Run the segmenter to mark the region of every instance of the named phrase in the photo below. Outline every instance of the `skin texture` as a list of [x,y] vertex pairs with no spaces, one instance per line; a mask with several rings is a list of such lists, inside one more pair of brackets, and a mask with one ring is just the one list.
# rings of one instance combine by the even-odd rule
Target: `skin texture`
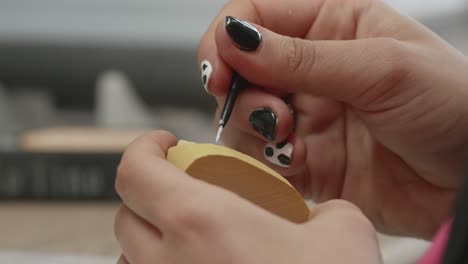
[[[239,0],[228,3],[208,29],[200,42],[199,63],[207,58],[213,67],[207,89],[222,107],[233,69],[252,83],[252,87],[239,95],[235,110],[222,138],[225,144],[263,161],[284,175],[305,195],[321,203],[311,209],[311,218],[306,224],[296,225],[279,218],[247,202],[234,194],[190,177],[167,162],[165,158],[167,149],[176,143],[174,136],[166,132],[157,131],[139,138],[128,147],[117,170],[116,190],[124,202],[115,219],[115,232],[123,253],[118,263],[230,263],[381,263],[374,227],[386,232],[430,238],[441,223],[451,216],[453,201],[460,186],[463,163],[467,154],[468,114],[468,63],[465,57],[418,23],[397,13],[378,0]],[[275,143],[286,140],[294,145],[290,167],[284,168],[268,163],[263,154],[267,140],[248,125],[250,113],[260,108],[270,108],[278,118]],[[228,14],[250,22],[263,34],[263,41],[255,52],[240,51],[227,35],[223,23]],[[287,103],[296,111],[294,116]]]
[[[304,195],[321,202],[339,198],[347,200],[358,206],[380,231],[389,233],[430,239],[439,226],[451,216],[453,203],[460,185],[464,163],[468,155],[468,63],[467,58],[420,24],[409,18],[401,15],[380,1],[362,0],[275,0],[239,0],[228,3],[213,22],[202,39],[199,48],[199,60],[208,59],[214,66],[208,89],[222,107],[233,69],[244,77],[253,85],[249,89],[240,94],[230,122],[225,129],[222,140],[224,144],[261,160],[288,178]],[[267,162],[263,154],[267,140],[249,125],[248,118],[253,111],[261,107],[271,108],[278,117],[275,142],[280,142],[286,139],[294,145],[291,168],[283,168]],[[240,51],[224,30],[224,19],[228,14],[253,24],[263,34],[263,41],[255,52]],[[295,116],[289,111],[285,96],[295,111]],[[214,121],[219,118],[219,108]]]
[[168,149],[176,144],[176,139],[172,134],[162,131],[156,131],[136,139],[127,149],[117,170],[116,189],[123,202],[115,218],[115,233],[123,254],[117,262],[121,264],[142,264],[149,263],[187,264],[227,263],[231,264],[262,263],[282,264],[287,263],[307,264],[312,263],[351,263],[376,264],[381,262],[375,230],[370,222],[362,213],[360,209],[348,202],[341,200],[329,201],[313,208],[308,222],[299,225],[280,218],[260,208],[232,193],[191,177],[168,162],[165,157]]

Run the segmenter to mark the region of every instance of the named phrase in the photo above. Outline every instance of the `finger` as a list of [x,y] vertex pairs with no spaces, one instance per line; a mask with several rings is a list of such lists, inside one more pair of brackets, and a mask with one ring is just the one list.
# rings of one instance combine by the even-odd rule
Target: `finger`
[[319,134],[325,131],[339,118],[343,116],[343,104],[334,100],[305,93],[298,93],[291,96],[290,102],[294,109],[295,117],[295,133],[302,138],[312,134]]
[[124,204],[141,217],[152,224],[159,227],[164,234],[164,227],[170,224],[170,219],[165,219],[167,212],[171,207],[171,200],[175,196],[182,194],[189,195],[197,189],[197,184],[201,184],[201,182],[189,176],[168,162],[165,157],[168,149],[176,144],[176,139],[172,134],[162,131],[155,131],[140,137],[130,144],[124,154],[117,170],[116,183],[116,189]]
[[[381,1],[366,0],[362,1],[315,1],[301,0],[293,1],[283,0],[275,1],[274,5],[268,0],[246,0],[242,1],[230,1],[211,24],[200,42],[198,57],[199,66],[203,65],[202,61],[208,62],[212,78],[208,86],[210,91],[215,95],[223,95],[227,91],[231,75],[232,65],[225,62],[218,52],[223,50],[214,43],[217,24],[223,23],[226,16],[233,16],[261,26],[279,34],[291,37],[319,40],[345,40],[363,38],[378,38],[382,37],[397,38],[403,40],[414,40],[432,37],[430,32],[410,19],[404,17]],[[384,16],[388,19],[380,19]],[[205,75],[202,69],[202,76]]]
[[226,127],[224,134],[223,143],[227,146],[250,156],[262,162],[276,171],[280,174],[286,177],[294,175],[300,172],[304,167],[307,154],[306,151],[306,147],[302,139],[293,135],[290,136],[284,141],[279,144],[269,143],[256,137],[232,127],[230,128]]
[[311,211],[309,217],[311,219],[313,219],[317,217],[336,212],[347,212],[345,213],[351,212],[362,213],[362,212],[359,207],[358,207],[354,204],[348,201],[339,199],[334,199],[322,203],[318,203],[309,210]]
[[[280,35],[274,32],[255,25],[262,36],[262,42],[255,52],[249,52],[239,49],[240,44],[234,42],[226,31],[224,23],[219,23],[216,32],[216,40],[219,54],[227,64],[253,84],[277,93],[289,93],[304,92],[347,102],[358,107],[364,107],[368,110],[380,110],[372,108],[374,102],[379,102],[378,107],[390,107],[386,101],[402,91],[395,91],[400,83],[409,75],[408,64],[411,59],[410,46],[394,39],[386,38],[342,41],[322,40],[311,41]],[[393,87],[392,92],[386,92],[387,87]],[[245,27],[240,31],[250,31],[249,27]],[[241,32],[237,34],[246,34]]]
[[121,255],[118,260],[117,263],[118,264],[129,264],[129,263],[125,257],[124,255]]
[[317,205],[310,209],[309,221],[305,223],[305,226],[312,235],[315,228],[319,228],[323,231],[323,227],[331,228],[332,230],[340,232],[339,228],[346,232],[354,231],[358,235],[363,232],[368,232],[375,233],[375,229],[369,219],[364,214],[361,209],[351,202],[339,199],[335,199]]
[[311,23],[319,12],[322,1],[314,1],[302,0],[294,1],[284,0],[276,1],[273,6],[269,0],[243,0],[241,1],[230,1],[223,9],[211,24],[201,40],[198,55],[198,62],[200,66],[200,71],[202,75],[202,81],[206,90],[215,95],[224,95],[228,88],[232,72],[230,68],[220,57],[218,53],[218,48],[214,40],[216,27],[219,22],[224,20],[226,16],[235,16],[264,26],[282,34],[299,37],[304,36],[307,32]]
[[[237,100],[230,120],[227,126],[235,128],[254,136],[265,141],[280,142],[284,140],[292,131],[294,123],[293,115],[287,104],[281,99],[271,94],[254,87],[250,87],[240,93]],[[216,97],[219,106],[222,107],[224,104],[225,97]]]
[[[319,236],[320,240],[312,240],[308,246],[313,248],[322,252],[321,257],[326,255],[327,259],[334,259],[334,263],[346,263],[351,258],[356,260],[356,263],[382,263],[379,254],[374,254],[370,257],[368,252],[379,252],[377,238],[375,230],[371,223],[357,207],[350,203],[343,200],[332,200],[318,205],[311,209],[312,216],[310,220],[299,228],[302,228],[301,233],[305,236]],[[341,256],[336,254],[336,251],[328,251],[330,243],[336,242],[336,238],[340,238],[341,245],[356,245],[352,255],[348,255],[346,259]],[[322,236],[319,234],[327,234]]]
[[161,239],[161,234],[158,229],[136,215],[125,206],[121,206],[115,218],[115,234],[126,260],[128,259],[131,263],[150,263],[150,261],[161,261],[163,254],[163,243]]
[[[203,235],[210,232],[210,230],[225,229],[228,224],[228,220],[233,223],[243,220],[251,221],[254,214],[264,212],[236,195],[221,188],[193,178],[171,164],[164,157],[169,147],[175,144],[175,137],[167,132],[157,131],[141,137],[134,141],[127,149],[118,168],[116,183],[116,189],[126,206],[137,215],[160,229],[162,236],[170,241],[178,241],[182,238],[187,238],[193,235]],[[226,212],[236,212],[227,216]]]

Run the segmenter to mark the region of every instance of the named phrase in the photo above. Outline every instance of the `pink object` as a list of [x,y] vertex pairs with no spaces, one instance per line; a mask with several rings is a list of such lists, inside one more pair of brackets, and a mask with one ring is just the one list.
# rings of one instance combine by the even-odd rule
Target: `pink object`
[[440,264],[447,244],[449,235],[451,230],[452,220],[449,221],[441,226],[433,240],[431,245],[424,255],[419,259],[418,264]]

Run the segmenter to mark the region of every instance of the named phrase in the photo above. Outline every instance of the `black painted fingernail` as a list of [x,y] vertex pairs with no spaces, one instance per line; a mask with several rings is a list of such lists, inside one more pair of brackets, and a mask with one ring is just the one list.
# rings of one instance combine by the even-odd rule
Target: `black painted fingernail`
[[278,120],[274,112],[267,108],[263,108],[253,111],[249,118],[249,122],[253,129],[260,133],[264,137],[268,140],[271,141],[275,140],[275,133]]
[[233,41],[238,44],[240,49],[246,51],[253,51],[257,49],[260,44],[262,40],[262,36],[260,32],[254,27],[248,23],[239,19],[229,16],[227,16],[225,20],[225,27],[228,34]]

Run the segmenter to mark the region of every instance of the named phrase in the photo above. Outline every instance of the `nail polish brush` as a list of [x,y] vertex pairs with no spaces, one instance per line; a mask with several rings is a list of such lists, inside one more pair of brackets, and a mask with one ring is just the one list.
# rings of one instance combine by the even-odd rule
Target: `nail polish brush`
[[219,125],[218,131],[216,137],[216,143],[218,143],[221,137],[224,128],[229,120],[234,107],[238,95],[240,91],[244,89],[248,86],[248,82],[235,71],[232,76],[230,87],[228,94],[226,98],[224,106],[222,110]]
[[[231,16],[226,16],[225,21],[225,28],[228,35],[238,46],[240,50],[249,52],[256,50],[262,41],[262,34],[254,27],[246,22]],[[218,132],[216,138],[216,143],[220,140],[222,132],[229,119],[235,103],[238,93],[243,89],[247,87],[249,83],[241,76],[238,73],[234,72],[232,78],[229,91],[220,117]]]

